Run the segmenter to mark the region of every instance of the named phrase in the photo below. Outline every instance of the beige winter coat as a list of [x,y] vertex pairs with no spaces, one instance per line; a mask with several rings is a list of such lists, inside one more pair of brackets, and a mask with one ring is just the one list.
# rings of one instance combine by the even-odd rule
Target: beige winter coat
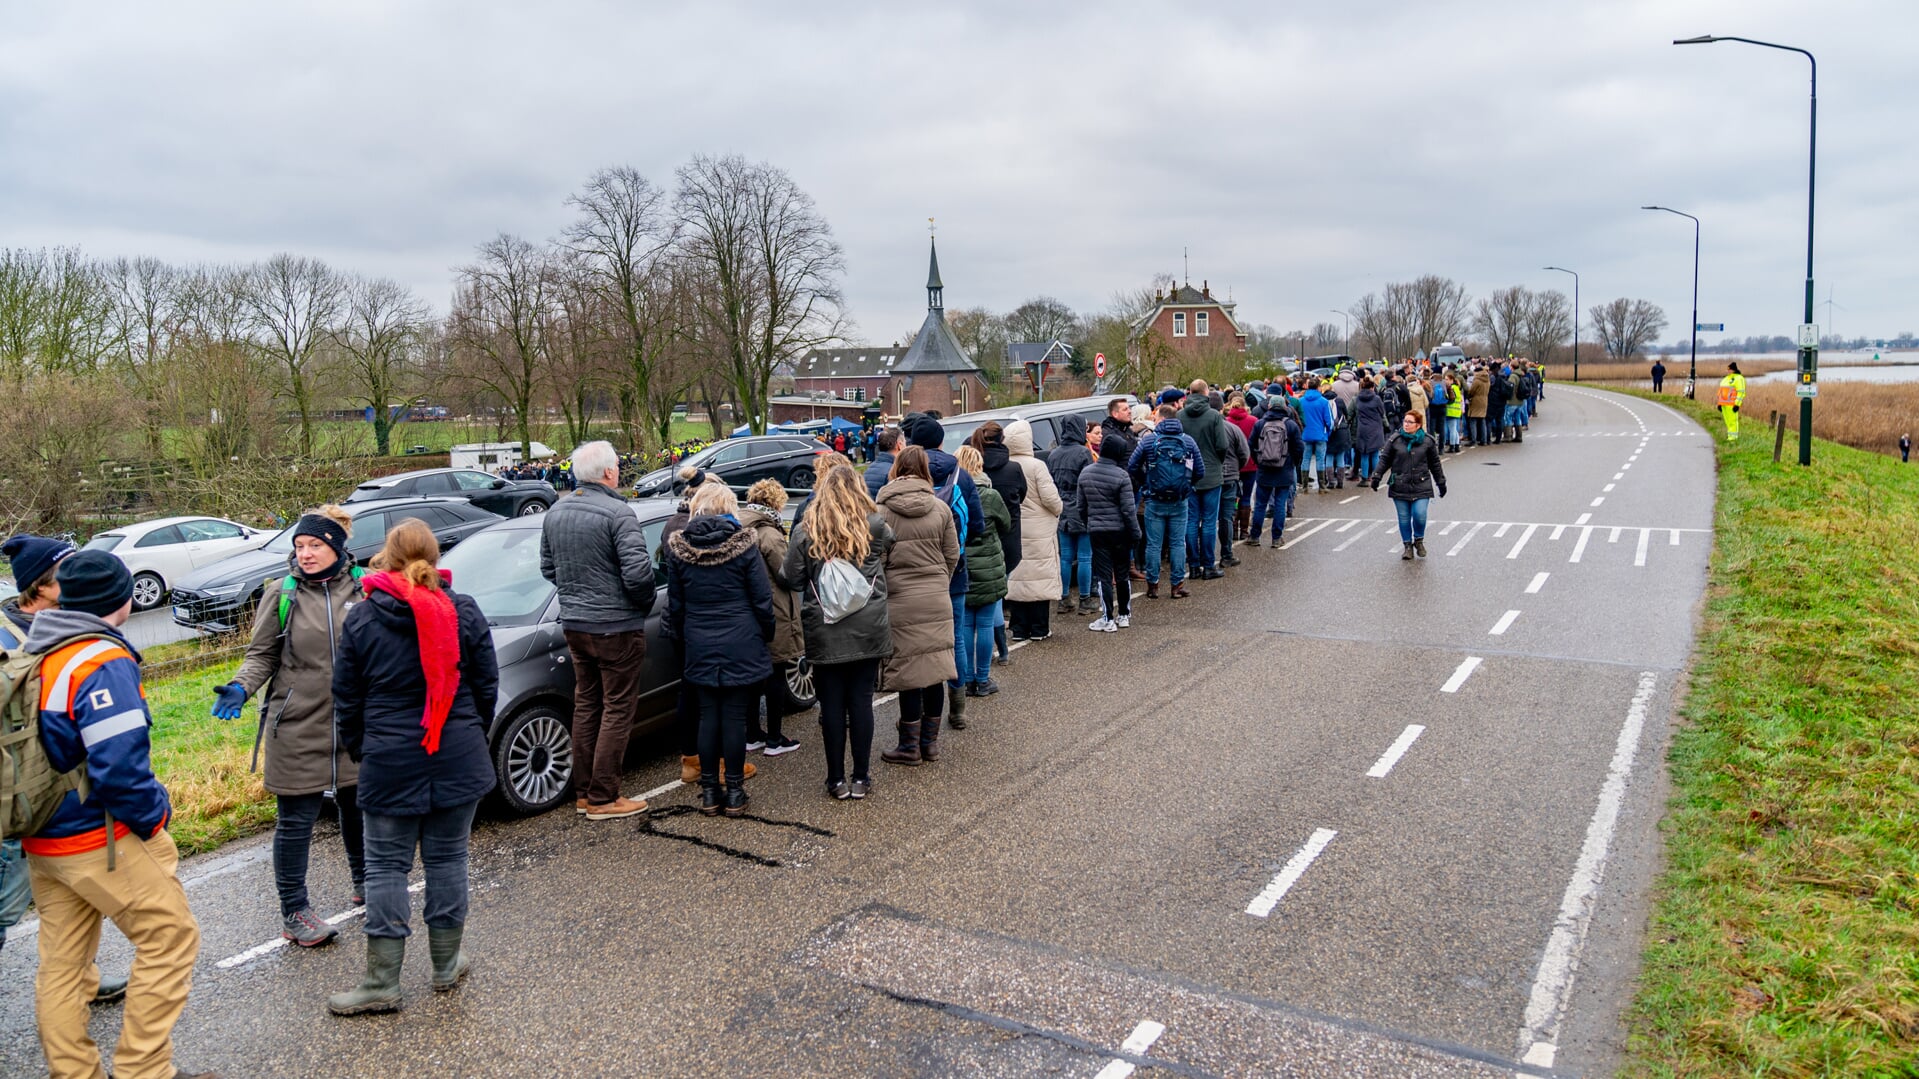
[[[327,584],[300,581],[291,598],[285,630],[280,622],[282,579],[267,580],[258,603],[252,637],[235,679],[259,705],[264,729],[260,738],[265,760],[264,789],[276,795],[306,795],[357,784],[357,768],[336,736],[332,685],[334,652],[347,611],[365,598],[359,583],[345,569]],[[271,686],[271,695],[260,699],[262,689]]]
[[894,650],[883,671],[883,689],[896,691],[928,687],[957,677],[952,604],[949,585],[961,555],[953,512],[937,497],[929,483],[917,478],[900,478],[883,485],[877,500],[880,515],[896,537],[885,561],[889,626]]
[[1025,479],[1027,490],[1020,512],[1021,559],[1009,577],[1007,599],[1014,602],[1049,601],[1060,599],[1062,583],[1057,531],[1063,507],[1062,499],[1047,467],[1034,456],[1031,426],[1025,420],[1015,420],[1004,428],[1004,439],[1011,461],[1019,467]]
[[783,566],[789,542],[775,511],[757,504],[741,503],[737,516],[743,526],[753,530],[758,548],[765,562],[772,591],[772,604],[776,625],[775,634],[769,645],[771,657],[775,662],[790,662],[802,657],[805,647],[798,599],[783,575]]

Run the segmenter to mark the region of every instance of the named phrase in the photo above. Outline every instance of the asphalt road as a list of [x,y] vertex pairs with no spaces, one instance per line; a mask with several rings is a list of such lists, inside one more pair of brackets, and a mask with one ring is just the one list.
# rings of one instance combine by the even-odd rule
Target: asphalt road
[[151,610],[132,614],[124,628],[129,640],[137,648],[149,648],[157,645],[192,639],[200,635],[198,631],[177,625],[172,619],[170,604],[164,604]]
[[[629,791],[656,790],[650,819],[590,824],[572,814],[482,822],[473,841],[472,975],[457,994],[430,994],[423,943],[408,956],[403,1014],[343,1021],[325,1015],[324,995],[354,982],[364,957],[342,861],[328,836],[315,855],[315,906],[342,915],[342,944],[309,953],[279,947],[266,845],[255,839],[183,867],[205,937],[191,1004],[177,1032],[178,1063],[231,1076],[968,1075],[1417,1075],[1608,1074],[1616,1062],[1656,849],[1663,751],[1710,549],[1712,458],[1703,430],[1672,412],[1634,399],[1554,385],[1526,443],[1447,457],[1451,497],[1435,503],[1426,560],[1402,563],[1386,496],[1356,489],[1303,496],[1283,549],[1242,549],[1243,566],[1181,601],[1138,602],[1131,630],[1094,636],[1069,618],[1053,639],[1016,651],[999,696],[973,705],[971,729],[946,735],[942,762],[913,770],[875,763],[877,790],[864,804],[826,801],[811,717],[791,722],[804,750],[762,764],[747,820],[701,818],[666,746],[639,746]],[[40,1066],[30,1020],[30,947],[0,952],[0,1074],[29,1074]],[[127,945],[110,931],[102,964],[124,970]],[[110,1044],[119,1010],[96,1016],[96,1035]]]

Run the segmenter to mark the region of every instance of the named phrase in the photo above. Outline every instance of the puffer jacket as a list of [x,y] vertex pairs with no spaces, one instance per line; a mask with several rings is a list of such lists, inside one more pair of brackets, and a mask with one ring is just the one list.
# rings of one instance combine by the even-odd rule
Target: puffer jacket
[[1392,471],[1388,492],[1394,500],[1409,501],[1434,497],[1435,483],[1442,494],[1447,489],[1439,449],[1439,440],[1428,432],[1421,431],[1422,436],[1416,443],[1403,432],[1398,433],[1389,441],[1381,462],[1381,471],[1375,473],[1374,484],[1378,484],[1380,476],[1387,470]]
[[1126,447],[1126,456],[1130,455],[1138,440],[1138,436],[1134,434],[1131,421],[1123,423],[1115,420],[1110,415],[1101,419],[1099,427],[1102,446],[1106,437],[1113,436],[1120,438]]
[[1384,400],[1371,389],[1363,389],[1355,400],[1354,409],[1356,418],[1355,447],[1358,453],[1364,455],[1383,451],[1388,432],[1387,410]]
[[680,642],[685,655],[684,679],[695,686],[750,686],[765,680],[771,673],[770,643],[776,631],[770,582],[753,533],[728,516],[695,516],[684,529],[667,539],[668,603],[664,627],[667,637]]
[[738,515],[743,527],[752,531],[766,567],[772,591],[775,632],[769,648],[774,662],[791,662],[806,654],[798,600],[784,572],[783,562],[789,545],[777,511],[762,505],[747,503],[741,505]]
[[559,592],[561,622],[565,629],[602,634],[643,629],[655,598],[655,573],[637,517],[628,501],[600,483],[583,483],[577,492],[556,501],[542,520],[541,573]]
[[1334,421],[1331,404],[1318,389],[1309,389],[1298,399],[1303,421],[1302,437],[1309,443],[1327,441]]
[[1328,432],[1328,452],[1336,456],[1341,455],[1353,449],[1352,412],[1344,400],[1336,396],[1328,399],[1334,415],[1334,421]]
[[824,563],[812,554],[805,517],[796,522],[782,563],[782,576],[797,586],[807,656],[815,666],[884,658],[892,653],[889,606],[889,585],[884,564],[895,538],[880,513],[869,514],[869,550],[859,570],[873,588],[867,602],[860,610],[834,623],[827,624],[815,589],[810,586]]
[[1015,602],[1028,602],[1060,599],[1062,587],[1057,533],[1064,507],[1060,493],[1047,468],[1034,454],[1031,425],[1024,420],[1015,420],[1005,428],[1005,444],[1026,485],[1026,496],[1017,512],[1020,518],[1017,533],[1020,550],[1019,557],[1008,564],[1008,600]]
[[1466,392],[1466,416],[1470,418],[1484,418],[1487,414],[1490,380],[1484,370],[1472,373]]
[[485,732],[497,709],[498,673],[487,619],[471,597],[450,592],[458,620],[459,683],[435,753],[428,754],[422,744],[426,683],[420,664],[418,630],[411,607],[398,598],[378,591],[348,613],[333,671],[333,702],[342,740],[359,766],[358,801],[362,811],[393,816],[420,815],[477,801],[492,789],[496,780]]
[[1332,395],[1336,397],[1350,407],[1360,389],[1353,370],[1349,368],[1339,371],[1333,381],[1331,388]]
[[1177,418],[1185,434],[1192,438],[1199,451],[1203,474],[1193,482],[1193,489],[1203,491],[1219,487],[1225,479],[1221,461],[1230,453],[1230,438],[1225,430],[1226,424],[1222,414],[1212,408],[1207,398],[1197,395],[1189,395]]
[[1013,519],[1013,535],[1006,545],[1005,555],[1009,572],[1016,568],[1025,551],[1020,541],[1022,523],[1022,508],[1028,493],[1025,474],[1013,461],[1002,430],[1001,435],[980,445],[983,462],[983,468],[993,489],[999,493]]
[[[1087,445],[1087,434],[1084,421],[1079,416],[1066,416],[1060,423],[1059,443],[1051,452],[1046,462],[1046,467],[1064,506],[1069,508],[1075,505],[1078,477],[1092,461],[1092,454]],[[1069,512],[1061,516],[1060,529],[1073,535],[1081,530]]]
[[1125,453],[1124,442],[1110,435],[1103,444],[1101,457],[1082,471],[1072,514],[1083,531],[1099,533],[1122,533],[1127,536],[1129,545],[1136,536],[1138,525],[1132,481],[1123,464]]
[[956,678],[952,595],[949,583],[961,561],[954,516],[923,479],[902,477],[883,486],[878,502],[880,515],[896,537],[885,559],[889,596],[889,620],[893,649],[885,667],[882,684],[889,690],[918,689]]
[[964,552],[969,581],[965,602],[968,607],[984,607],[1005,598],[1008,590],[1004,548],[1013,532],[1011,514],[996,491],[988,484],[977,487],[985,520],[979,528],[970,531]]
[[332,681],[339,636],[350,610],[366,598],[347,558],[341,560],[333,577],[321,582],[303,579],[295,571],[289,557],[289,572],[298,585],[287,599],[287,619],[283,627],[280,616],[283,595],[281,578],[265,583],[245,657],[234,678],[253,700],[268,686],[271,693],[259,702],[265,763],[264,788],[275,795],[307,795],[356,784],[358,768],[347,754],[335,727]]
[[[1236,428],[1248,441],[1249,447],[1253,429],[1257,421],[1250,410],[1243,405],[1230,408],[1224,414],[1228,424]],[[1240,470],[1242,474],[1252,471],[1254,466],[1248,453],[1248,458]]]
[[1418,378],[1408,378],[1405,385],[1407,397],[1408,409],[1420,413],[1423,419],[1430,406],[1428,391],[1424,382]]

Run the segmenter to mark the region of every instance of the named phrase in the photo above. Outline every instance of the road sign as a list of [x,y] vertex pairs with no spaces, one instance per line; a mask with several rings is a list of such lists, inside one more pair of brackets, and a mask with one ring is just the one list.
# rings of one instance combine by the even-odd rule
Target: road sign
[[1695,326],[1695,332],[1724,332],[1725,328],[1724,323],[1697,323]]
[[1798,328],[1798,348],[1816,348],[1819,344],[1819,328],[1817,324],[1801,324]]
[[1799,398],[1815,398],[1818,394],[1818,387],[1816,382],[1802,382],[1796,388],[1796,393]]
[[1103,353],[1096,353],[1094,365],[1094,372],[1097,378],[1104,378],[1106,374],[1106,359]]

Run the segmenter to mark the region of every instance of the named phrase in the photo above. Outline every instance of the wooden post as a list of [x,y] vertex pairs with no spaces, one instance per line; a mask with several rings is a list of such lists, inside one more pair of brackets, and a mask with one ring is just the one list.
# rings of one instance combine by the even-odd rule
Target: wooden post
[[1774,463],[1780,462],[1787,427],[1785,415],[1777,415],[1775,422],[1775,444],[1773,458]]
[[1769,427],[1776,426],[1779,412],[1775,409],[1770,411],[1769,420]]

